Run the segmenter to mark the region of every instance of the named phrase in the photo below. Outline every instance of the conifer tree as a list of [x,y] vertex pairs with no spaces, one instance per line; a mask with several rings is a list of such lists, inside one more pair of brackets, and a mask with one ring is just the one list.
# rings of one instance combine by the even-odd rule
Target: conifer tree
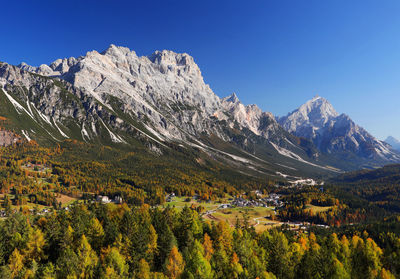
[[77,249],[78,264],[79,273],[79,277],[84,278],[93,278],[94,276],[98,261],[98,258],[95,252],[91,247],[85,235],[82,235],[79,246]]
[[179,252],[177,248],[177,247],[174,246],[171,250],[170,254],[166,260],[165,267],[165,272],[168,277],[172,279],[179,278],[180,278],[185,266],[182,256]]
[[15,249],[11,255],[10,257],[8,266],[10,271],[11,271],[10,274],[11,278],[17,278],[22,275],[23,274],[21,274],[24,268],[24,262],[23,264],[24,259],[20,252],[19,253],[18,249]]
[[203,247],[199,241],[195,239],[193,246],[191,247],[190,248],[187,256],[186,265],[185,269],[191,273],[195,279],[208,279],[213,277],[213,274],[211,266],[207,259],[204,256],[204,251]]

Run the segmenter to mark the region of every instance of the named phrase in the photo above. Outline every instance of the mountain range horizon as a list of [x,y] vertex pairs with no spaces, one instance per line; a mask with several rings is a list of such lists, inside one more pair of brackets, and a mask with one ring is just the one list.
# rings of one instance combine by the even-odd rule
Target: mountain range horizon
[[[29,71],[33,71],[32,70],[37,72],[49,74],[49,69],[47,64],[41,64],[37,66],[28,65],[26,62],[23,61],[16,66]],[[320,97],[324,99],[329,102],[328,99],[318,92],[319,93],[316,93],[310,94],[310,98],[306,98],[303,104],[307,103],[308,101],[312,100],[317,97]],[[275,117],[280,118],[285,116],[296,110],[296,108],[291,110],[289,108],[287,113],[279,114],[274,114]],[[237,97],[238,92],[234,91],[232,93],[228,93],[225,97],[223,95],[218,97],[222,98],[229,97],[229,96],[234,95]],[[101,53],[105,52],[109,49],[113,47],[122,47],[111,43],[108,48],[107,48],[103,51],[99,53]],[[387,135],[380,138],[380,140],[385,141],[389,136],[389,138],[393,136],[390,132]],[[142,56],[143,57],[149,57],[161,51],[157,50],[152,53],[153,54]],[[74,57],[71,57],[67,58],[63,58],[60,60],[66,60],[77,59]],[[179,54],[187,55],[193,58],[191,55],[186,52],[184,52]],[[246,105],[255,105],[260,106],[260,104],[253,103],[249,103]],[[57,63],[60,59],[54,60],[51,64]],[[163,50],[166,51],[172,51],[170,50]],[[123,47],[121,48],[129,48],[121,46]],[[88,51],[87,53],[91,52],[92,51]],[[300,103],[299,107],[302,105]],[[134,50],[131,51],[135,52]],[[268,107],[267,110],[269,110]],[[79,56],[82,57],[84,56]],[[268,105],[263,105],[266,106]]]
[[[157,153],[163,154],[167,143],[182,145],[189,149],[199,149],[215,159],[217,155],[231,166],[236,159],[247,171],[286,173],[310,173],[375,167],[390,163],[400,162],[400,154],[388,144],[375,138],[364,129],[356,124],[345,114],[339,114],[326,99],[317,95],[285,116],[276,117],[270,112],[261,110],[258,105],[244,105],[234,93],[221,99],[205,82],[200,68],[189,54],[164,50],[155,52],[147,56],[137,56],[135,51],[111,44],[107,49],[101,52],[93,50],[83,56],[58,59],[48,65],[43,64],[36,68],[21,62],[17,67],[3,63],[0,70],[0,82],[9,105],[3,115],[15,120],[11,127],[28,140],[37,139],[45,143],[71,138],[89,142],[98,141],[132,146],[132,141],[143,137],[147,138],[146,146]],[[20,118],[24,115],[34,122],[38,130],[26,126]],[[264,168],[267,161],[274,162],[272,167]],[[45,94],[38,88],[48,88]],[[18,118],[11,114],[16,109]]]

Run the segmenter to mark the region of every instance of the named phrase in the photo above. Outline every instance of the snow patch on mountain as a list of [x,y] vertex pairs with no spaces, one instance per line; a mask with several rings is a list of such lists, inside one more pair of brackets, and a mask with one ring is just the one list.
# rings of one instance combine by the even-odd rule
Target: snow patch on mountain
[[4,93],[9,100],[11,102],[18,114],[21,114],[25,112],[27,114],[35,121],[36,121],[32,114],[29,112],[21,105],[10,95],[9,95],[5,89],[4,87],[3,89],[2,89]]
[[68,138],[70,137],[64,133],[59,127],[56,122],[54,118],[52,119],[54,124],[54,125],[63,137]]
[[29,133],[24,130],[21,130],[21,131],[25,138],[29,141],[31,141],[31,139],[28,134]]
[[100,121],[108,132],[112,141],[116,143],[126,143],[121,137],[113,133],[106,125],[100,117],[99,119]]
[[337,154],[345,152],[352,153],[360,157],[369,159],[378,158],[392,162],[398,162],[400,159],[400,154],[395,152],[385,143],[376,139],[364,129],[356,124],[345,114],[338,114],[331,104],[324,98],[316,96],[286,116],[278,118],[279,123],[288,131],[299,137],[303,137],[311,140],[317,147],[321,151],[330,154]]
[[88,132],[85,127],[85,125],[86,124],[82,123],[81,133],[82,137],[83,140],[87,140],[86,139],[90,140],[90,137]]

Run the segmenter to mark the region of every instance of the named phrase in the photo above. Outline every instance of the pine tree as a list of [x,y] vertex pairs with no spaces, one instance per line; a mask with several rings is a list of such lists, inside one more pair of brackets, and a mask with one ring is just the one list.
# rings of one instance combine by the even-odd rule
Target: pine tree
[[19,249],[15,249],[11,255],[10,257],[8,266],[11,272],[10,274],[11,278],[16,278],[20,276],[22,271],[24,267],[24,262],[23,264],[24,259],[22,254],[17,250]]
[[128,266],[123,255],[121,255],[117,247],[111,247],[113,248],[109,248],[102,250],[101,263],[102,261],[102,276],[105,276],[105,278],[113,277],[113,276],[117,278],[126,278],[128,274]]
[[215,278],[230,278],[232,273],[230,269],[229,258],[222,243],[217,242],[216,245],[215,251],[212,256],[211,261],[211,265],[215,273]]
[[[155,267],[160,267],[163,265],[171,250],[174,246],[177,246],[177,242],[175,237],[169,226],[166,224],[161,228],[163,228],[158,234],[157,243],[158,241],[158,252],[155,261]],[[160,271],[162,270],[157,270]]]
[[181,275],[184,269],[185,264],[184,264],[182,256],[179,252],[177,248],[177,247],[174,246],[171,251],[167,259],[166,258],[165,268],[165,272],[168,277],[172,279],[179,278],[180,278]]
[[213,277],[213,274],[211,266],[207,259],[204,256],[204,251],[203,247],[199,241],[197,240],[196,239],[192,247],[190,247],[187,261],[186,262],[186,270],[190,272],[193,276],[196,279],[208,279]]
[[57,260],[56,270],[57,272],[57,278],[78,278],[78,277],[80,273],[80,264],[81,264],[80,260],[76,254],[71,248],[72,247],[68,247],[63,250],[61,254]]
[[104,235],[104,230],[101,224],[97,218],[92,218],[90,221],[87,232],[87,236],[89,241],[91,245],[95,250],[99,251],[103,241]]
[[236,253],[234,252],[232,256],[232,258],[230,264],[230,270],[231,278],[239,278],[239,277],[243,272],[243,268],[239,261],[239,259]]
[[212,241],[208,234],[206,232],[204,235],[203,245],[204,251],[204,256],[209,262],[214,252]]
[[137,272],[135,278],[140,279],[150,279],[151,274],[149,265],[146,261],[145,259],[141,259],[139,263],[139,267]]
[[98,258],[96,254],[92,249],[84,234],[82,237],[79,246],[77,250],[77,254],[79,265],[79,276],[82,278],[93,278],[96,267],[98,262]]
[[30,261],[35,260],[38,262],[42,259],[44,258],[44,250],[43,250],[46,243],[45,240],[43,233],[38,229],[36,229],[30,228],[28,236],[28,240],[26,249],[24,252],[27,261]]
[[292,271],[290,264],[290,260],[289,247],[288,241],[286,237],[283,233],[276,230],[272,230],[270,231],[266,231],[262,234],[261,239],[261,244],[264,248],[266,250],[268,259],[267,260],[268,264],[266,269],[274,274],[279,278],[288,277],[292,276],[291,275]]

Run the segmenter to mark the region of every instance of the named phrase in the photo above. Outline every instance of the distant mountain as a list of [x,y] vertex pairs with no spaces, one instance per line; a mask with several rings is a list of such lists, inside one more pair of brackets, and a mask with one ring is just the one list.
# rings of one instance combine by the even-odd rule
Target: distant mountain
[[400,151],[400,141],[395,138],[391,136],[388,136],[385,140],[385,142],[389,144],[395,149]]
[[303,137],[312,141],[316,146],[320,152],[336,161],[333,165],[341,166],[347,161],[348,165],[370,167],[400,161],[400,154],[391,149],[390,145],[375,138],[364,129],[356,124],[346,114],[338,114],[331,104],[324,98],[316,96],[286,116],[278,118],[278,122],[289,132],[299,137]]

